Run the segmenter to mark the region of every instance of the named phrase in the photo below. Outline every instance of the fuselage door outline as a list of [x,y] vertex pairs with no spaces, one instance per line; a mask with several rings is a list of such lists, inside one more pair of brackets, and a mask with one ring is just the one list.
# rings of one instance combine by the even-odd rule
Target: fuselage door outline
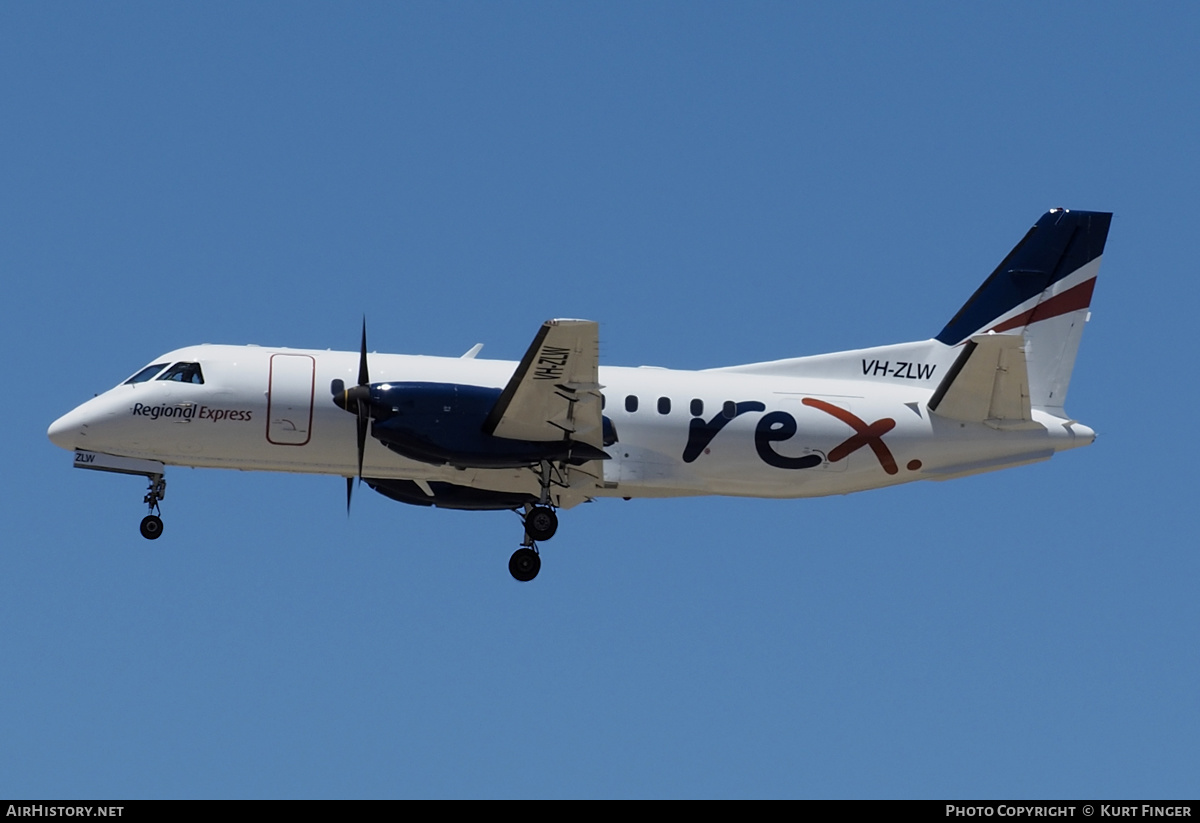
[[271,355],[269,369],[268,404],[266,440],[275,445],[304,446],[310,441],[315,387],[315,359],[309,355],[277,353]]

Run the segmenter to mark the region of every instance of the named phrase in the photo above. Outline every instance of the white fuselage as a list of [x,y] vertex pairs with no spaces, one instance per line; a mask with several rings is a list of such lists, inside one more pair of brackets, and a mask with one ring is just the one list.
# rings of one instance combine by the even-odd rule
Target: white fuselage
[[[893,374],[867,358],[842,357],[838,366],[823,368],[815,357],[813,374],[747,373],[736,370],[684,371],[654,368],[600,367],[605,409],[620,439],[604,449],[611,457],[574,472],[569,487],[558,492],[557,505],[570,506],[594,496],[653,497],[713,494],[784,498],[840,494],[923,479],[945,479],[1045,459],[1058,451],[1090,443],[1094,435],[1087,427],[1035,410],[1033,426],[1017,431],[944,419],[925,408],[945,369],[950,352],[934,370],[927,365]],[[158,461],[168,465],[354,476],[357,472],[356,417],[331,401],[331,382],[355,385],[359,353],[244,346],[201,345],[170,352],[155,362],[195,361],[203,366],[204,384],[158,380],[119,385],[74,409],[51,425],[50,438],[63,448]],[[530,469],[465,469],[407,460],[369,436],[362,466],[366,477],[448,482],[480,488],[538,493],[538,478]],[[515,371],[515,361],[371,354],[371,383],[392,381],[450,383],[503,388]],[[636,398],[636,410],[627,410],[627,398]]]

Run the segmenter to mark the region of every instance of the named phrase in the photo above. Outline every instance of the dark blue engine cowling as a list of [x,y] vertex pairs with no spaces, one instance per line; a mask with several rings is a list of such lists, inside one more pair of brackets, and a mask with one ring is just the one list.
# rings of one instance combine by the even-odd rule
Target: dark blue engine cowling
[[428,496],[414,481],[370,478],[364,478],[365,482],[374,490],[396,501],[416,505],[462,510],[513,510],[538,501],[535,495],[518,492],[508,492],[480,489],[444,482],[435,481],[428,483],[434,497]]
[[[603,451],[587,444],[564,439],[544,442],[506,439],[487,434],[482,429],[485,420],[501,395],[502,389],[458,384],[418,382],[391,382],[370,385],[370,410],[374,421],[370,433],[390,449],[410,459],[437,465],[486,468],[513,468],[534,465],[544,460],[576,464],[609,457]],[[604,442],[609,445],[609,432],[616,439],[611,423],[604,419]]]

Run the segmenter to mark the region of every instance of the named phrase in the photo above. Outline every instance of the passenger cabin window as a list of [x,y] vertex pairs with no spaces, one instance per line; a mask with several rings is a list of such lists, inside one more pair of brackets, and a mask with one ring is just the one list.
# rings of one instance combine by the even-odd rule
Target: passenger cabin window
[[670,414],[671,402],[668,397],[659,397],[657,404],[657,409],[660,414],[665,415]]
[[692,399],[690,406],[690,411],[693,416],[702,416],[704,407],[703,401],[700,399]]
[[168,364],[165,363],[159,363],[148,366],[127,380],[124,384],[134,384],[151,380],[156,375]]
[[638,408],[638,399],[636,395],[628,395],[625,399],[625,408],[628,413],[636,412]]
[[724,416],[728,419],[734,419],[737,415],[736,403],[733,401],[725,401],[722,410]]
[[190,362],[181,362],[175,364],[169,369],[156,379],[161,380],[168,380],[177,382],[197,384],[203,384],[204,381],[199,363]]

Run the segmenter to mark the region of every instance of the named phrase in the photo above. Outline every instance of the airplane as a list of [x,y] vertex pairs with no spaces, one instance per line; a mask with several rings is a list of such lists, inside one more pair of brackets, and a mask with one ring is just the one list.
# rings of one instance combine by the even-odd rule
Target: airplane
[[508,566],[516,581],[531,581],[541,569],[539,545],[556,535],[559,511],[601,498],[645,498],[702,495],[797,498],[843,494],[921,480],[945,480],[1044,461],[1058,452],[1091,444],[1096,433],[1065,414],[1064,404],[1112,215],[1055,208],[1043,215],[935,337],[915,342],[695,371],[599,366],[598,323],[574,318],[547,320],[519,362],[479,359],[480,343],[458,358],[368,353],[365,316],[359,352],[206,344],[165,353],[118,385],[66,413],[48,428],[50,441],[73,452],[76,468],[145,476],[149,481],[141,535],[159,538],[166,465],[344,476],[348,513],[355,480],[398,502],[459,510],[513,510],[523,517],[524,535]]

